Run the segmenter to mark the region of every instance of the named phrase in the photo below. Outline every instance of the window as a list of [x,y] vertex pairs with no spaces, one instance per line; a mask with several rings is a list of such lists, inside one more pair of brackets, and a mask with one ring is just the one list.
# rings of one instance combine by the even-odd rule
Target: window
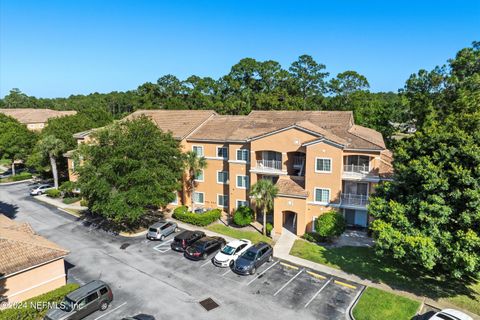
[[247,162],[249,157],[249,150],[247,149],[237,149],[237,153],[236,156],[237,156],[236,160],[240,161],[244,161]]
[[315,197],[314,201],[318,203],[328,203],[330,198],[330,191],[329,189],[315,188],[315,192],[314,193]]
[[238,208],[242,206],[244,206],[248,207],[248,202],[245,200],[236,200],[236,208]]
[[200,157],[204,156],[204,151],[203,146],[193,146],[192,149],[193,153],[194,151],[198,157]]
[[316,162],[315,171],[318,172],[332,172],[331,159],[329,158],[316,158]]
[[237,176],[237,186],[238,188],[242,188],[244,189],[248,188],[249,181],[248,176],[244,176],[241,175]]
[[228,181],[228,172],[226,171],[217,171],[217,183],[224,184],[226,184]]
[[193,199],[194,203],[200,204],[204,204],[204,193],[202,192],[194,192],[193,195]]
[[109,290],[105,287],[104,287],[100,289],[100,294],[103,295],[107,293],[108,291]]
[[86,304],[90,303],[90,302],[94,301],[98,298],[98,294],[99,293],[95,292],[91,294],[85,298],[86,302]]
[[217,195],[217,205],[220,207],[228,207],[228,195],[219,195],[221,194]]
[[195,177],[195,181],[202,182],[204,181],[204,173],[202,169],[201,171],[197,172],[196,176]]
[[219,158],[228,159],[228,148],[226,147],[217,147],[217,157]]

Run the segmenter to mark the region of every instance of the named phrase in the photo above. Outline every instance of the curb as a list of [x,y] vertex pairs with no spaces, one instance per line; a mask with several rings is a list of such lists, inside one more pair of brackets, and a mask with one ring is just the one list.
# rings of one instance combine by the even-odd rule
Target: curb
[[17,181],[11,182],[4,182],[0,183],[0,186],[5,186],[18,184],[28,182],[33,182],[33,179],[26,179],[24,180]]
[[354,300],[349,306],[348,317],[346,313],[346,319],[356,320],[354,316],[353,315],[353,310],[357,304],[360,299],[361,296],[366,289],[368,287],[364,286],[360,292],[357,295]]

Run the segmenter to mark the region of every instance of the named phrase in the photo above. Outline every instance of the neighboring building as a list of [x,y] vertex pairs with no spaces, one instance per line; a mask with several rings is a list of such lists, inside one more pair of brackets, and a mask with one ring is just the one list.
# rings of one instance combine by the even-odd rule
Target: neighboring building
[[[197,207],[220,208],[231,213],[240,205],[254,205],[250,198],[249,189],[258,179],[270,179],[279,187],[279,194],[274,203],[273,225],[275,233],[281,233],[284,226],[299,235],[312,230],[315,219],[324,212],[337,207],[344,215],[348,225],[366,227],[370,221],[366,208],[369,196],[380,181],[387,179],[392,175],[392,153],[386,149],[382,135],[374,130],[355,125],[352,112],[334,111],[254,111],[246,116],[221,116],[212,111],[182,110],[140,110],[126,117],[131,119],[143,114],[149,116],[163,131],[171,131],[174,137],[179,140],[184,151],[191,150],[207,159],[208,167],[198,176],[194,199]],[[189,193],[179,192],[176,203],[190,205]],[[82,132],[78,137],[80,144],[89,135]]]
[[55,118],[65,116],[74,115],[78,112],[74,111],[60,111],[48,109],[21,108],[7,108],[5,109],[0,109],[0,113],[2,113],[6,115],[14,118],[21,123],[26,125],[29,130],[35,131],[39,131],[43,129],[50,118]]
[[9,304],[23,301],[55,289],[66,284],[66,279],[64,258],[69,252],[54,243],[36,234],[28,223],[17,223],[0,213],[0,306],[5,306]]

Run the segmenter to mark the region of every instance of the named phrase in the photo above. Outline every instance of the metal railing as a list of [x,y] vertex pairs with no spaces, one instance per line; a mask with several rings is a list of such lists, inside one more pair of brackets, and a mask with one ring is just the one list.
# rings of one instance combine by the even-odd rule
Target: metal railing
[[363,174],[367,174],[369,171],[369,165],[355,165],[351,164],[353,165],[344,165],[344,172],[359,173]]
[[362,195],[346,193],[342,193],[341,196],[341,204],[343,205],[362,206],[362,207],[367,205],[368,203],[368,195]]
[[293,166],[296,167],[300,167],[304,164],[305,160],[305,157],[303,156],[295,156],[293,159]]
[[257,160],[257,169],[269,170],[276,171],[281,171],[282,169],[282,162],[279,160]]

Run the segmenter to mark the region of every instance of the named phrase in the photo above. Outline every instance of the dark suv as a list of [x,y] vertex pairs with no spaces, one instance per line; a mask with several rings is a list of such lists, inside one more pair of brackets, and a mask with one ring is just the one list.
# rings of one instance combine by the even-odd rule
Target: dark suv
[[272,261],[273,257],[273,248],[268,244],[264,242],[259,242],[245,251],[242,255],[238,257],[233,266],[233,271],[237,273],[245,275],[249,274],[253,275],[259,267],[268,261],[268,262]]
[[172,250],[183,252],[191,245],[196,241],[205,236],[205,233],[201,231],[192,231],[186,230],[175,236],[173,241],[171,245]]
[[44,318],[44,320],[73,320],[82,319],[88,315],[98,310],[105,311],[113,299],[113,295],[111,289],[105,282],[98,280],[94,280],[75,290],[68,294],[61,303],[59,307],[49,311]]

